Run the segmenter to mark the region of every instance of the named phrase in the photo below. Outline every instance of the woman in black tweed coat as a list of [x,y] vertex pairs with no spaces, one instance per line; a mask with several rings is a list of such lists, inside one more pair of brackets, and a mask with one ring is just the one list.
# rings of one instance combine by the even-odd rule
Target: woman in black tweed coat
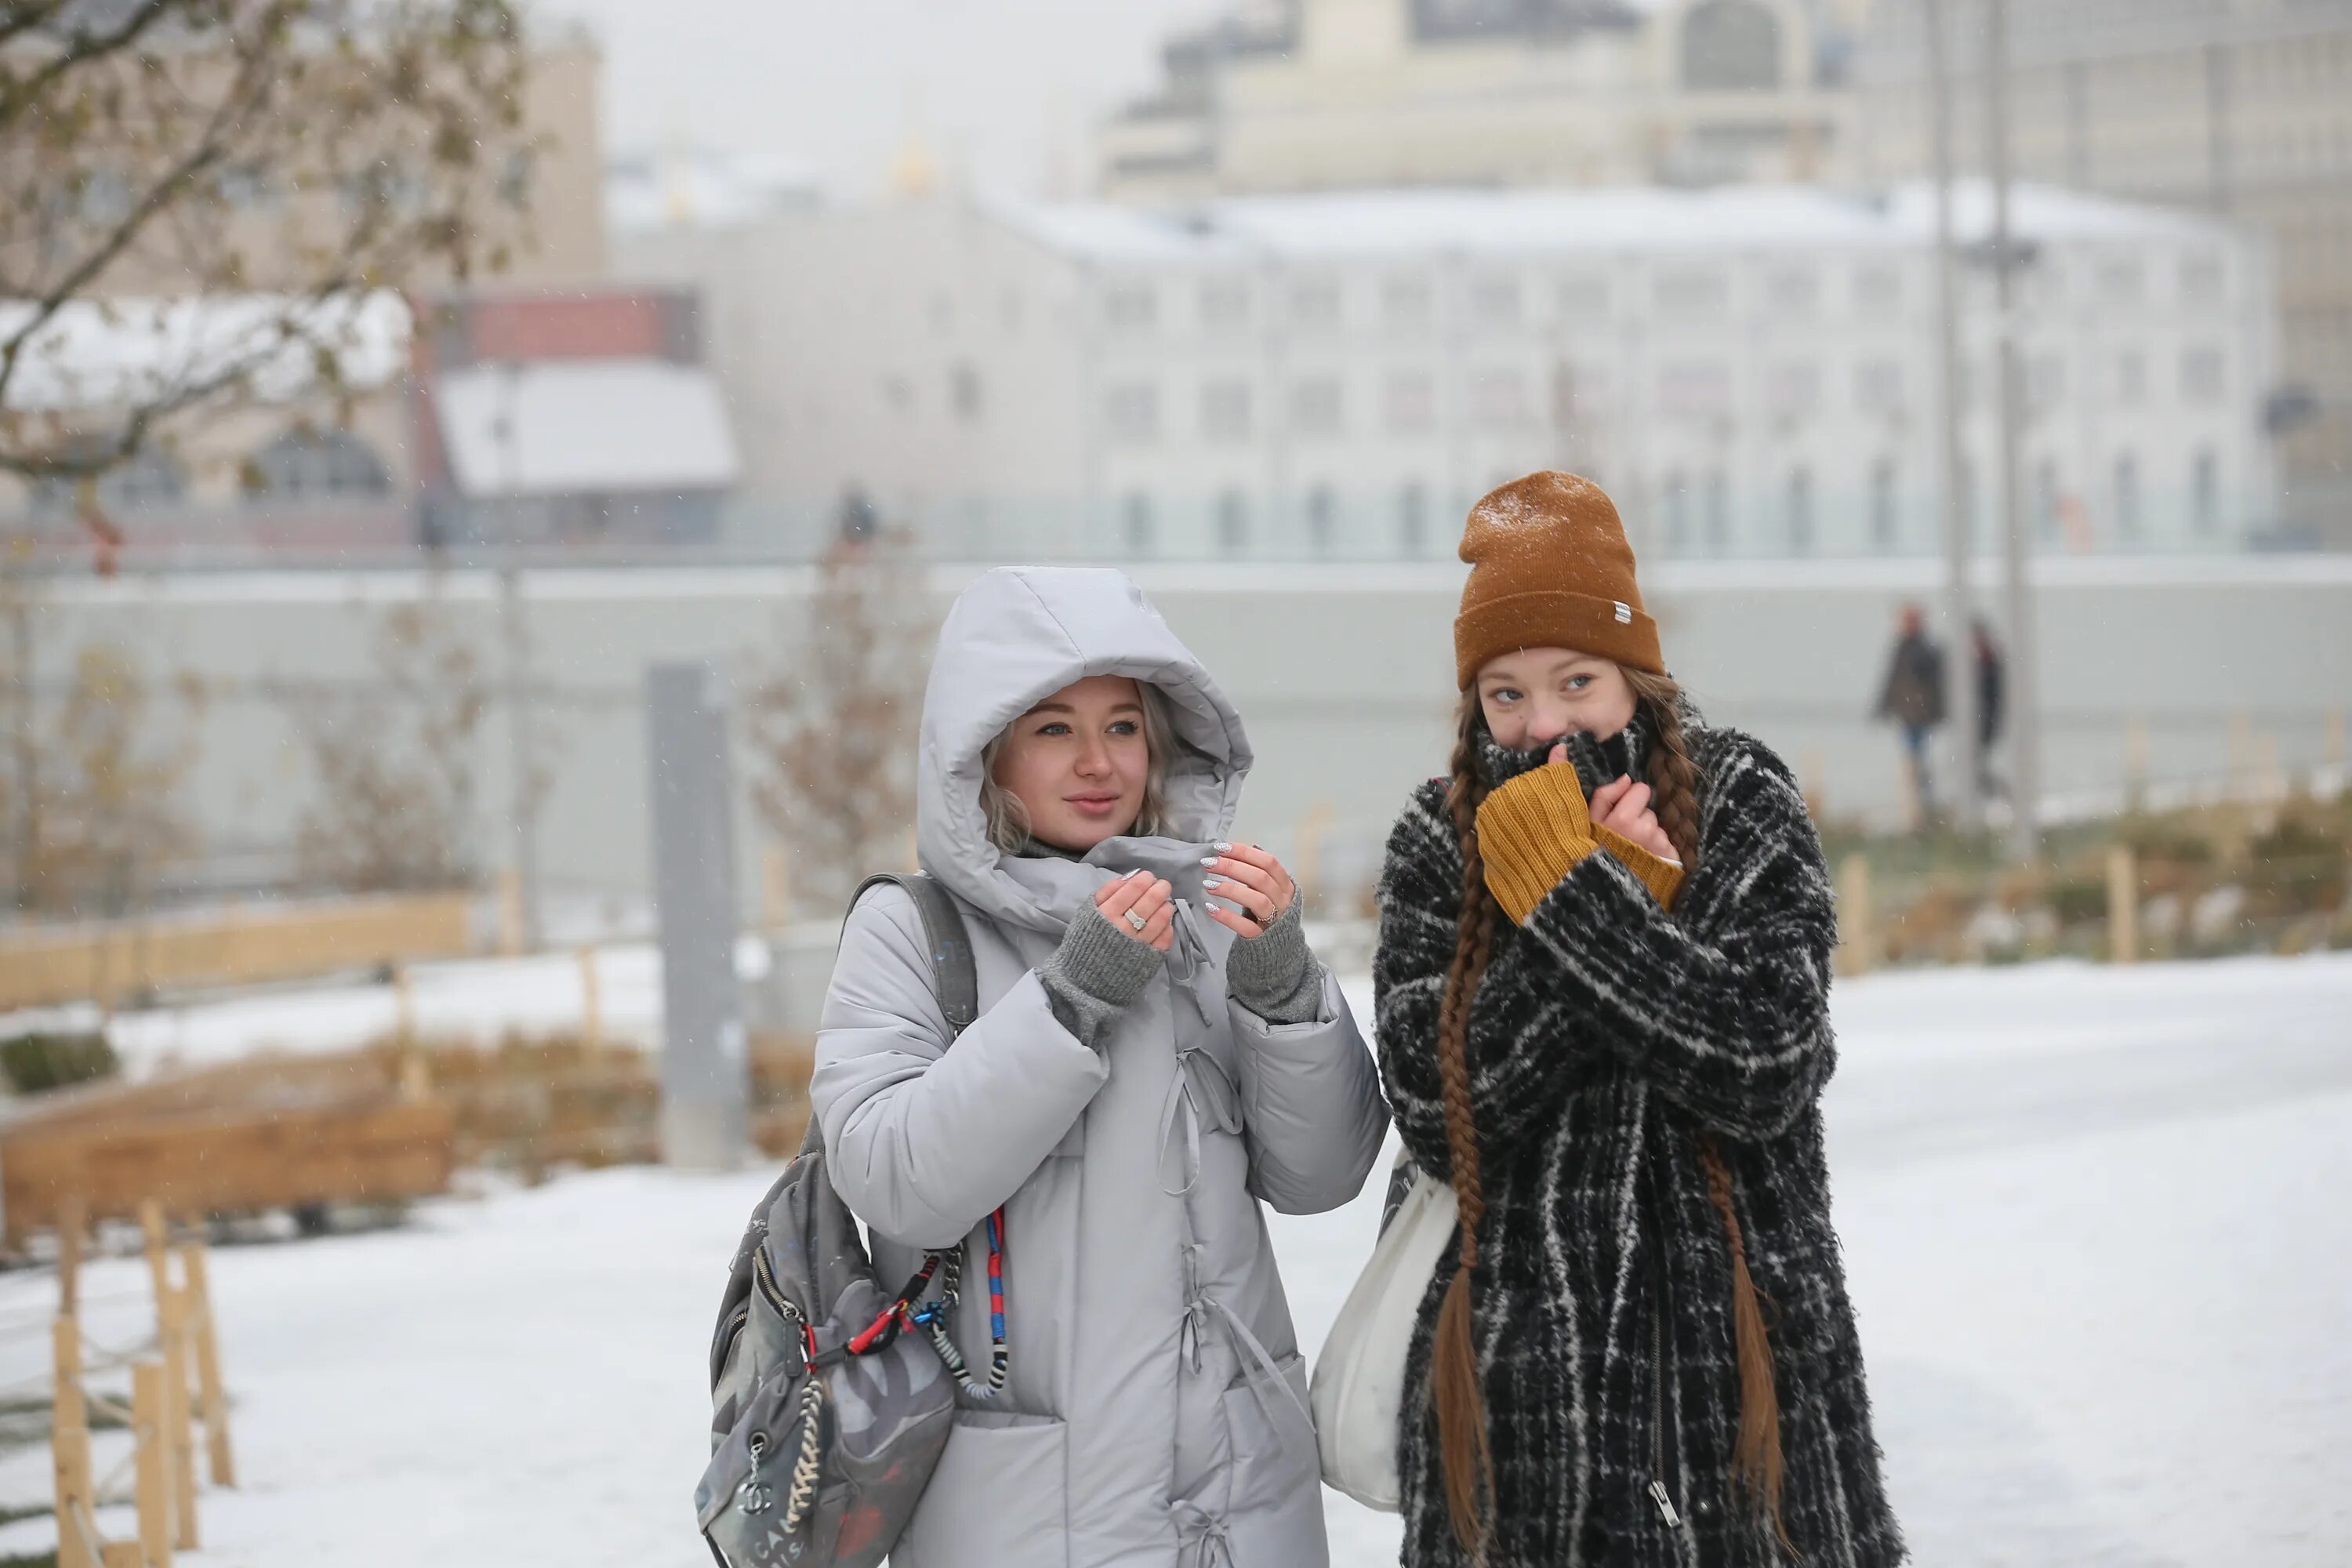
[[1458,1248],[1433,1278],[1413,1341],[1400,1440],[1407,1568],[1881,1568],[1906,1556],[1881,1481],[1859,1347],[1832,1226],[1818,1102],[1835,1058],[1826,1008],[1835,919],[1818,841],[1789,769],[1750,736],[1691,724],[1662,662],[1613,506],[1584,479],[1540,473],[1493,492],[1474,509],[1461,553],[1474,564],[1455,632],[1463,704],[1453,771],[1418,789],[1391,833],[1381,886],[1375,1008],[1383,1081],[1410,1158],[1454,1185],[1464,1220]]

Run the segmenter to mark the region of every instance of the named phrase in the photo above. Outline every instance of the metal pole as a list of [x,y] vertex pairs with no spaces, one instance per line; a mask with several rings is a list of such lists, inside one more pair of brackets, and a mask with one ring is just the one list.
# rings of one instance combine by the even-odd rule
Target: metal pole
[[1923,0],[1923,15],[1930,91],[1935,195],[1936,258],[1935,268],[1942,397],[1942,518],[1947,574],[1943,637],[1949,714],[1960,735],[1960,769],[1954,796],[1959,826],[1972,830],[1980,820],[1979,790],[1981,758],[1978,741],[1976,689],[1968,652],[1970,618],[1969,521],[1961,504],[1960,479],[1964,463],[1961,437],[1962,403],[1952,216],[1952,113],[1948,51],[1942,0]]
[[499,425],[503,474],[499,584],[509,752],[512,851],[520,892],[520,937],[523,952],[536,952],[539,946],[539,881],[536,843],[537,785],[528,687],[529,641],[522,606],[520,565],[516,404],[520,366],[509,362],[503,374],[504,406]]
[[2037,853],[2040,766],[2035,629],[2027,575],[2028,548],[2019,491],[2021,374],[2015,277],[2020,258],[2012,246],[2010,221],[2010,113],[2005,0],[1987,0],[1986,70],[1989,165],[1993,196],[1992,239],[1997,292],[1999,347],[1998,398],[2000,489],[2010,721],[2012,756],[2011,853],[2019,861],[2032,860]]

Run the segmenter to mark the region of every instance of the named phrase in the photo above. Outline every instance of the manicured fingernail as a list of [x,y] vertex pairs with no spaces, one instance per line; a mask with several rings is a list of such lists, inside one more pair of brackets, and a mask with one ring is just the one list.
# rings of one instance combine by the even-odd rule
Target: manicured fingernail
[[1230,851],[1234,847],[1230,843],[1219,842],[1213,845],[1213,848],[1221,852]]
[[1223,879],[1216,877],[1203,878],[1202,885],[1205,889],[1217,887],[1223,885]]
[[1220,858],[1213,856],[1202,858],[1201,864],[1204,866],[1213,866],[1217,864]]
[[1132,880],[1147,877],[1150,874],[1144,868],[1139,868],[1129,874],[1128,879]]

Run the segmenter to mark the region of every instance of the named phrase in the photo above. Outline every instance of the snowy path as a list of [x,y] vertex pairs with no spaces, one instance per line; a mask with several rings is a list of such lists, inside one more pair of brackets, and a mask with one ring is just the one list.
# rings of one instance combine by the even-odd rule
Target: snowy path
[[[1923,1568],[2109,1564],[2137,1568],[2318,1568],[2352,1560],[2352,959],[2334,958],[2116,971],[2064,967],[1889,976],[1839,990],[1843,1062],[1829,1102],[1839,1210],[1894,1489]],[[694,1179],[640,1170],[571,1178],[539,1190],[436,1205],[405,1233],[221,1251],[214,1267],[247,1490],[205,1495],[204,1562],[278,1568],[411,1568],[425,1563],[601,1568],[702,1568],[684,1503],[702,1454],[701,1356],[720,1264],[766,1175]],[[1338,1215],[1273,1222],[1304,1340],[1318,1343],[1370,1242],[1377,1196]],[[0,1279],[0,1384],[34,1372],[43,1342],[17,1331],[47,1308],[46,1280]],[[1328,1494],[1340,1568],[1394,1561],[1395,1524]],[[0,1500],[35,1498],[47,1488],[47,1452],[37,1447],[0,1460]],[[138,1290],[138,1268],[111,1262],[92,1272],[93,1296]],[[0,1530],[0,1555],[47,1543],[47,1520]],[[119,1342],[141,1331],[133,1316],[94,1315],[91,1333]]]

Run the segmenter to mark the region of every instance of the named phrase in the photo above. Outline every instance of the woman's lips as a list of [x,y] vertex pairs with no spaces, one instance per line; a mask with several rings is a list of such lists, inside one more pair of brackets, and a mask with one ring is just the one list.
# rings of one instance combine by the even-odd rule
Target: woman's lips
[[1082,814],[1092,816],[1106,816],[1116,810],[1119,803],[1119,796],[1114,794],[1083,795],[1066,797],[1066,803]]

